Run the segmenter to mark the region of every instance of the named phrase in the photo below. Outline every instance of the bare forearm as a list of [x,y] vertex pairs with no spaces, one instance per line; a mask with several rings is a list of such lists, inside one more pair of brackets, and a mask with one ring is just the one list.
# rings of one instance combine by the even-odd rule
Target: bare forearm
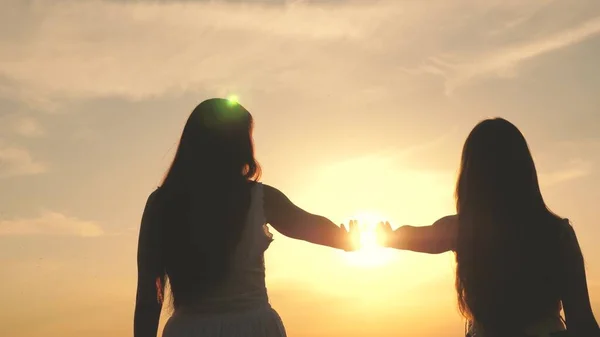
[[[134,315],[134,337],[156,337],[157,335],[161,309],[162,309],[162,300],[158,299],[157,287],[152,281],[152,277],[142,275],[138,276],[138,285],[136,295],[136,303]],[[162,293],[164,290],[163,281],[159,285]]]
[[393,232],[392,236],[388,241],[387,246],[391,248],[431,254],[440,254],[448,251],[451,249],[444,242],[443,238],[437,237],[436,233],[431,230],[433,229],[429,227],[401,226]]
[[600,337],[600,330],[592,309],[588,288],[584,257],[576,235],[572,227],[568,224],[566,240],[561,241],[563,245],[562,250],[563,254],[562,272],[564,284],[562,290],[562,300],[568,331],[572,332],[572,336],[588,336]]
[[[573,333],[573,336],[590,336],[600,337],[600,329],[592,310],[587,289],[587,283],[584,279],[579,284],[575,283],[571,283],[564,296],[563,301],[563,306],[565,313],[566,322],[568,330]],[[583,269],[583,261],[580,262],[581,269]]]
[[302,228],[302,230],[296,233],[289,233],[291,237],[316,244],[334,248],[347,250],[350,245],[350,241],[349,236],[334,223],[328,219],[324,217],[316,215],[311,215],[303,220],[303,226],[297,226],[297,228]]
[[387,242],[387,246],[391,248],[402,250],[406,250],[420,252],[425,252],[426,250],[422,242],[417,239],[414,226],[405,225],[405,226],[400,227],[393,232]]
[[157,336],[160,313],[161,307],[157,304],[144,305],[136,304],[136,307],[134,317],[134,337],[155,337]]

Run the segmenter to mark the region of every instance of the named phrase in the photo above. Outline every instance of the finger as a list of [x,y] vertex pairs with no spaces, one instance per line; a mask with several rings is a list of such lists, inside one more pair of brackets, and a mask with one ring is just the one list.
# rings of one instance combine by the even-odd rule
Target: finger
[[346,228],[345,224],[342,223],[341,226],[340,226],[343,231],[347,232],[347,228]]
[[354,231],[358,230],[358,228],[357,221],[355,220],[351,220],[349,224],[350,230],[350,231]]
[[387,220],[385,223],[386,230],[391,231],[392,231],[392,229],[391,225]]

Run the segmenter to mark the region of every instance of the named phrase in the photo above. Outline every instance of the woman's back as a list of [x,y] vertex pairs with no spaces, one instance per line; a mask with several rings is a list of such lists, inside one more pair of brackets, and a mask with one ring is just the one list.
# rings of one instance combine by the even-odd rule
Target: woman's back
[[[272,241],[271,235],[266,226],[263,198],[264,191],[262,183],[254,183],[251,188],[251,197],[250,206],[242,230],[241,236],[229,262],[227,275],[220,284],[201,296],[189,298],[179,306],[165,327],[163,336],[213,336],[217,337],[224,336],[285,336],[285,330],[279,315],[270,307],[265,282],[264,253]],[[199,241],[211,239],[207,237]]]
[[456,187],[456,216],[445,217],[426,229],[406,228],[398,233],[410,239],[399,240],[393,245],[399,248],[432,253],[440,253],[450,250],[455,251],[457,265],[455,283],[459,308],[464,317],[473,321],[479,336],[481,331],[485,331],[485,336],[510,336],[527,331],[529,327],[542,321],[547,322],[557,330],[562,330],[559,313],[561,301],[565,310],[567,328],[577,332],[599,331],[590,307],[582,255],[571,225],[548,208],[541,193],[534,161],[524,136],[512,123],[500,118],[483,120],[472,130],[464,144]]
[[[475,242],[472,246],[487,246],[501,253],[497,255],[483,254],[477,255],[476,262],[470,264],[480,272],[469,273],[476,278],[469,284],[472,295],[468,299],[470,315],[465,315],[468,320],[468,336],[480,337],[511,336],[519,336],[546,337],[564,330],[566,325],[560,314],[562,304],[569,336],[600,336],[600,332],[591,309],[586,280],[583,257],[574,229],[566,219],[556,219],[537,228],[538,235],[532,239],[535,245],[525,245],[525,249],[509,245],[498,238],[493,242]],[[442,217],[430,226],[402,226],[395,230],[387,245],[394,248],[432,254],[438,254],[457,250],[458,236],[461,226],[457,215]],[[524,238],[515,241],[528,242]],[[533,247],[543,247],[537,251]],[[519,233],[515,233],[515,238],[519,237]]]
[[[258,305],[259,306],[266,305],[268,301],[265,283],[264,253],[272,241],[272,237],[267,228],[264,210],[263,185],[259,183],[252,183],[250,206],[245,220],[240,238],[229,262],[228,273],[224,280],[207,294],[198,298],[190,299],[186,305],[186,310],[218,312],[219,311],[233,311]],[[209,236],[202,240],[210,240]]]
[[565,221],[548,208],[541,193],[535,163],[523,134],[512,123],[500,118],[483,120],[471,131],[463,147],[460,171],[456,186],[456,204],[459,223],[456,250],[457,269],[456,274],[456,286],[460,309],[466,317],[473,319],[488,330],[505,333],[521,331],[534,322],[556,314],[561,298],[562,270],[564,266],[562,241],[566,236]]
[[[564,267],[566,245],[573,245],[570,234],[573,230],[567,220],[553,219],[551,218],[533,225],[521,226],[530,230],[516,228],[510,237],[490,236],[490,241],[478,242],[473,246],[486,246],[486,248],[478,247],[476,255],[468,255],[462,259],[463,263],[468,263],[470,271],[463,270],[464,286],[469,287],[469,292],[464,301],[468,303],[472,321],[480,336],[485,331],[498,331],[503,333],[521,331],[540,334],[544,331],[559,331],[565,329],[560,316],[561,304],[561,291],[566,275]],[[457,259],[461,259],[460,253],[457,253]]]

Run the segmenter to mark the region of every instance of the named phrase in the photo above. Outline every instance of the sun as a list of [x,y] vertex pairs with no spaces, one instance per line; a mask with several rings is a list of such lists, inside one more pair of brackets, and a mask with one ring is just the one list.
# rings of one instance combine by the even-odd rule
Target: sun
[[357,239],[357,243],[360,247],[357,251],[344,254],[349,264],[367,267],[375,267],[385,265],[391,260],[393,252],[380,246],[376,226],[378,222],[385,221],[386,218],[379,215],[373,212],[361,212],[351,218],[358,221],[360,234]]
[[361,248],[362,249],[371,250],[379,247],[376,232],[370,228],[365,228],[367,229],[361,230],[359,241],[359,244]]

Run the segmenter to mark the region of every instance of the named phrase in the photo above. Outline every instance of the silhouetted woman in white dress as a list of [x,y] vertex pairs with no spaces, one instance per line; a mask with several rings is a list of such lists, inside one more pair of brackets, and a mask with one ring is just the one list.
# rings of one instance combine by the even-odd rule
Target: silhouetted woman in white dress
[[264,253],[272,240],[267,224],[289,237],[348,251],[352,246],[347,231],[323,217],[311,214],[294,205],[283,193],[272,187],[259,183],[260,169],[254,157],[252,136],[253,122],[250,113],[239,104],[222,99],[210,99],[199,104],[190,116],[184,128],[174,160],[161,186],[150,195],[145,208],[140,231],[138,247],[138,281],[134,325],[134,337],[156,337],[165,286],[168,279],[174,312],[163,332],[163,337],[284,337],[286,333],[280,317],[270,306],[265,283]]

